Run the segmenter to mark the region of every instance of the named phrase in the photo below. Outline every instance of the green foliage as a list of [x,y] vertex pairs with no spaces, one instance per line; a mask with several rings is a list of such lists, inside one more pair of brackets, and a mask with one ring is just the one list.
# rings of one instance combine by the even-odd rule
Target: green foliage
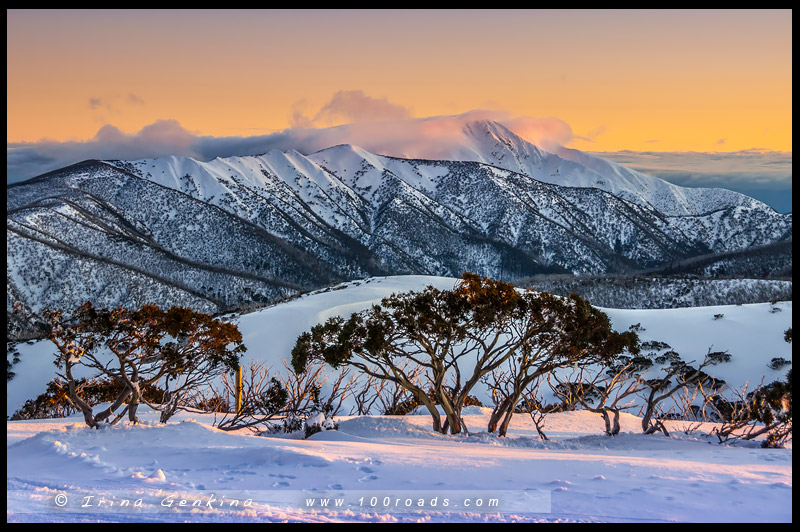
[[792,370],[790,369],[787,373],[786,381],[775,381],[753,393],[752,400],[759,406],[756,410],[758,420],[767,425],[777,422],[791,422],[792,416]]
[[655,357],[654,361],[659,364],[664,364],[677,362],[681,361],[681,357],[675,350],[670,350],[656,357]]
[[[235,325],[215,319],[211,316],[185,307],[172,307],[165,311],[154,304],[148,304],[134,310],[119,307],[111,310],[96,308],[88,302],[78,308],[73,317],[73,327],[79,331],[92,332],[86,340],[85,350],[92,351],[102,344],[119,356],[124,353],[125,360],[130,363],[155,366],[149,370],[161,376],[174,376],[197,364],[200,357],[212,367],[223,366],[231,370],[238,368],[239,355],[245,351],[241,334]],[[71,338],[70,333],[66,332],[64,337]]]
[[723,424],[714,430],[721,442],[740,439],[751,440],[765,434],[766,438],[761,445],[765,447],[782,447],[785,441],[791,440],[792,428],[792,371],[789,369],[785,381],[775,381],[768,385],[759,387],[751,392],[742,395],[739,400],[729,401],[720,396],[715,396],[712,404]]

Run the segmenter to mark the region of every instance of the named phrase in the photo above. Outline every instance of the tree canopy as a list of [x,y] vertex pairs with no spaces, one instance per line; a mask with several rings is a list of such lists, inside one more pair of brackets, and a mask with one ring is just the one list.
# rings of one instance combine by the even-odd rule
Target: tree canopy
[[[55,363],[61,372],[59,376],[66,382],[70,399],[83,414],[87,424],[96,428],[127,401],[127,407],[115,420],[127,412],[131,422],[137,422],[136,407],[143,398],[141,389],[159,383],[166,393],[158,408],[171,408],[173,413],[181,394],[206,382],[215,375],[238,367],[240,353],[245,351],[241,334],[236,326],[185,307],[173,307],[165,311],[154,304],[147,304],[138,309],[97,309],[88,301],[67,317],[61,310],[45,309],[36,325],[57,348]],[[122,385],[120,393],[108,408],[94,415],[91,405],[81,397],[74,372],[78,367],[91,378],[101,378]]]
[[[579,358],[612,356],[626,347],[633,348],[638,340],[635,333],[615,333],[611,329],[608,317],[578,296],[563,298],[547,293],[516,290],[512,284],[465,273],[453,290],[440,290],[430,286],[423,291],[394,294],[368,309],[345,318],[334,317],[300,335],[292,351],[292,363],[296,372],[301,373],[312,360],[323,360],[334,367],[352,366],[368,375],[393,382],[408,390],[431,414],[435,431],[457,433],[466,430],[460,415],[464,402],[473,388],[486,375],[507,363],[525,363],[527,368],[544,367],[551,368],[570,363]],[[444,423],[438,413],[437,405],[445,411]],[[433,390],[432,398],[426,393],[429,388]]]

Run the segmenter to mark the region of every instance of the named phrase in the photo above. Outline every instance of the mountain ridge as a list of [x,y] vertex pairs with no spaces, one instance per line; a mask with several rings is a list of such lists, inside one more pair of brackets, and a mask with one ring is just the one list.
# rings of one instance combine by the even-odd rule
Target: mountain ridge
[[[459,275],[465,271],[510,280],[540,273],[621,273],[653,268],[689,258],[791,240],[791,215],[782,215],[758,201],[734,192],[689,192],[647,175],[651,187],[640,194],[615,194],[601,187],[583,186],[596,172],[533,146],[500,125],[488,127],[477,121],[469,132],[488,160],[530,163],[532,176],[488,162],[409,159],[379,155],[345,143],[305,155],[295,150],[272,150],[256,156],[237,156],[204,161],[176,156],[130,161],[86,161],[7,187],[7,306],[20,297],[33,306],[78,304],[93,297],[108,306],[151,298],[165,305],[180,302],[220,310],[243,304],[262,303],[335,282],[369,276],[394,274]],[[631,186],[620,166],[609,162],[606,188],[624,189]],[[133,286],[111,266],[149,273],[154,281]],[[691,214],[678,199],[691,199],[693,194],[715,209]],[[92,277],[95,269],[109,288],[103,291]],[[671,213],[656,209],[657,202],[674,204]],[[59,275],[42,272],[41,264],[55,269]],[[540,180],[543,174],[561,185]]]

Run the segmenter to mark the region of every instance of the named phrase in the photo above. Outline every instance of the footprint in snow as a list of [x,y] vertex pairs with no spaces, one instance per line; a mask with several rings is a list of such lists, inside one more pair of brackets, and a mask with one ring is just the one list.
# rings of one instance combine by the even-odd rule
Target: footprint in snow
[[285,479],[296,479],[297,477],[293,475],[268,473],[270,477]]
[[360,482],[368,482],[373,480],[377,480],[379,477],[375,475],[368,475],[357,480]]
[[373,473],[374,471],[375,470],[371,468],[366,466],[361,466],[356,469],[364,473]]

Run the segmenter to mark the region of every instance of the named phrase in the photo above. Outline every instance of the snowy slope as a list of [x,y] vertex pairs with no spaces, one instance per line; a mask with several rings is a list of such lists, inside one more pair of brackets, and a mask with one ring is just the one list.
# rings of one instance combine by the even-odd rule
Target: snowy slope
[[[616,164],[588,159],[592,168],[537,149],[498,124],[478,122],[466,125],[474,144],[473,160],[489,164],[401,159],[375,155],[353,145],[340,145],[306,156],[294,151],[285,153],[273,150],[261,156],[218,159],[206,162],[174,157],[126,162],[111,162],[126,171],[208,202],[291,241],[302,243],[297,227],[319,239],[330,238],[330,229],[342,232],[375,252],[389,269],[410,269],[409,273],[456,273],[440,257],[453,252],[449,240],[454,232],[462,239],[482,238],[509,246],[529,256],[526,261],[557,265],[572,271],[623,271],[625,260],[641,265],[652,265],[701,253],[737,250],[785,239],[791,230],[791,219],[750,198],[727,190],[683,189],[656,178],[634,173]],[[417,235],[409,242],[407,232],[421,214],[431,235]],[[463,256],[460,267],[463,271],[473,258]],[[315,251],[319,246],[312,241],[303,243]],[[480,266],[496,270],[490,262]]]
[[530,143],[499,123],[486,120],[477,120],[463,124],[463,146],[453,152],[440,154],[442,159],[479,161],[527,175],[540,181],[564,186],[597,188],[643,206],[648,206],[668,215],[698,215],[733,206],[766,207],[758,201],[739,193],[724,189],[695,188],[681,187],[652,176],[635,171],[609,160],[577,150],[558,146],[546,151]]

